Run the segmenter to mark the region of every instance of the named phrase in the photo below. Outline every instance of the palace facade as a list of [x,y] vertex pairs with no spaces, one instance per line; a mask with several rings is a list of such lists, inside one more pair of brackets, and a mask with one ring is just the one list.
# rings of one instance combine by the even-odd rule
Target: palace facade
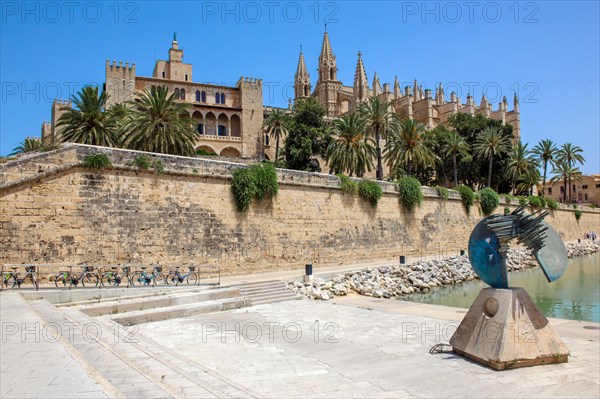
[[[114,104],[121,103],[134,99],[137,94],[154,86],[165,86],[178,97],[179,101],[186,104],[188,115],[192,118],[199,133],[196,148],[222,156],[262,159],[269,147],[264,145],[263,122],[263,85],[261,79],[241,77],[233,87],[193,82],[193,65],[183,62],[183,52],[174,36],[167,60],[158,60],[155,65],[152,77],[136,76],[136,65],[127,63],[106,60],[104,90],[108,93],[107,108]],[[42,123],[42,140],[52,142],[59,133],[56,127],[59,117],[72,105],[70,101],[57,99],[53,102],[51,110],[51,121]]]

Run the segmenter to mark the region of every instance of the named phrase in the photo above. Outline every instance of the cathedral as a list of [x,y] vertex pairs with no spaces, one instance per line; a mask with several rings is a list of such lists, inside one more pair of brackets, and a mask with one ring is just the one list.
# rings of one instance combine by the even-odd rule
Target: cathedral
[[520,127],[519,104],[515,93],[513,110],[509,112],[506,97],[500,102],[496,111],[492,110],[492,105],[484,95],[478,107],[475,103],[472,96],[468,95],[465,103],[453,92],[447,102],[442,83],[438,85],[434,97],[429,89],[423,90],[423,86],[415,80],[413,86],[400,87],[399,81],[396,76],[393,90],[388,82],[382,86],[375,72],[370,88],[361,54],[359,51],[353,86],[345,86],[337,77],[338,68],[327,31],[325,31],[321,50],[318,60],[318,80],[311,93],[311,82],[302,50],[300,54],[294,80],[295,101],[308,97],[312,97],[324,107],[327,117],[334,118],[352,111],[362,102],[374,97],[390,103],[393,110],[401,119],[412,119],[422,123],[429,129],[447,121],[450,116],[460,112],[475,115],[483,115],[492,119],[501,120],[503,124],[512,125],[515,143],[520,139]]

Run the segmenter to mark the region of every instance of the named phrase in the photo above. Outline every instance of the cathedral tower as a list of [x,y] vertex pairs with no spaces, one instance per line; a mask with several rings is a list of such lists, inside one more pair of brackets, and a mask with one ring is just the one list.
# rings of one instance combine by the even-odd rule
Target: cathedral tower
[[306,98],[310,96],[310,76],[307,71],[305,61],[302,50],[301,49],[300,53],[297,69],[294,80],[295,101],[301,99]]
[[318,81],[315,90],[315,94],[318,102],[324,107],[327,116],[337,116],[340,108],[337,99],[337,94],[341,87],[341,82],[337,80],[337,74],[336,59],[332,51],[327,31],[325,31],[324,36],[321,53],[319,57],[319,66],[318,70],[319,74]]
[[365,70],[362,59],[362,54],[360,51],[358,54],[358,59],[355,73],[353,91],[354,96],[357,103],[366,101],[369,96],[369,87]]

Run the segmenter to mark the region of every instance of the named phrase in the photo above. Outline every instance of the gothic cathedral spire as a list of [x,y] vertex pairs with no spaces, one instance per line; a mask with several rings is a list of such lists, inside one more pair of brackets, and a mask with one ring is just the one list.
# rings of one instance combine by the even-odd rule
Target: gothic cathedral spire
[[304,57],[302,50],[300,52],[297,70],[295,74],[294,84],[295,96],[295,100],[308,97],[310,96],[310,76],[307,70]]
[[362,102],[367,100],[369,96],[369,87],[367,77],[363,63],[362,58],[362,54],[360,51],[358,54],[358,59],[355,72],[353,92],[355,98],[357,102]]
[[336,81],[337,79],[337,75],[336,58],[332,51],[331,45],[327,31],[325,31],[322,46],[321,52],[319,58],[319,81],[327,81],[331,80]]

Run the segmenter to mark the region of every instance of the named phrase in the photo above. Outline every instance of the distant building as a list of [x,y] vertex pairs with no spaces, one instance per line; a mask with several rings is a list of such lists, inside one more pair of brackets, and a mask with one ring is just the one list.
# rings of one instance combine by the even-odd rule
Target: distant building
[[[586,203],[600,205],[600,174],[595,174],[593,175],[585,175],[581,177],[581,180],[571,180],[572,200],[575,203]],[[561,180],[554,183],[554,184],[547,182],[545,186],[545,196],[553,198],[558,201],[564,203],[568,201],[568,190],[565,196],[564,186],[564,182]],[[540,188],[538,192],[542,192]]]
[[[170,49],[168,60],[157,60],[151,77],[136,76],[136,65],[106,60],[104,89],[109,96],[107,107],[133,99],[142,90],[149,90],[153,86],[165,86],[188,106],[188,114],[193,119],[196,129],[200,134],[195,148],[228,157],[263,158],[265,149],[263,129],[263,109],[262,80],[245,77],[240,78],[234,87],[193,82],[192,65],[183,62],[183,49],[180,49],[175,36]],[[42,138],[46,141],[53,141],[58,134],[56,123],[64,111],[73,106],[69,100],[54,100],[51,110],[51,121],[42,123]]]
[[361,54],[359,51],[353,86],[346,86],[337,79],[337,70],[336,57],[333,52],[327,31],[325,31],[320,55],[318,61],[318,80],[313,90],[303,54],[301,50],[294,80],[295,96],[295,101],[309,97],[314,97],[324,108],[328,117],[337,117],[353,110],[361,103],[373,97],[378,97],[385,101],[391,102],[393,110],[400,118],[413,119],[424,124],[430,129],[448,120],[449,116],[460,112],[475,115],[481,115],[498,120],[513,127],[513,133],[515,142],[520,139],[520,124],[519,103],[515,93],[512,111],[508,111],[508,103],[505,96],[499,104],[496,111],[492,110],[492,105],[484,95],[478,107],[475,103],[472,96],[468,95],[464,104],[454,93],[450,93],[450,101],[446,100],[443,87],[440,82],[433,97],[429,89],[424,90],[415,78],[413,85],[401,88],[397,76],[392,90],[388,82],[382,86],[375,72],[370,88]]

